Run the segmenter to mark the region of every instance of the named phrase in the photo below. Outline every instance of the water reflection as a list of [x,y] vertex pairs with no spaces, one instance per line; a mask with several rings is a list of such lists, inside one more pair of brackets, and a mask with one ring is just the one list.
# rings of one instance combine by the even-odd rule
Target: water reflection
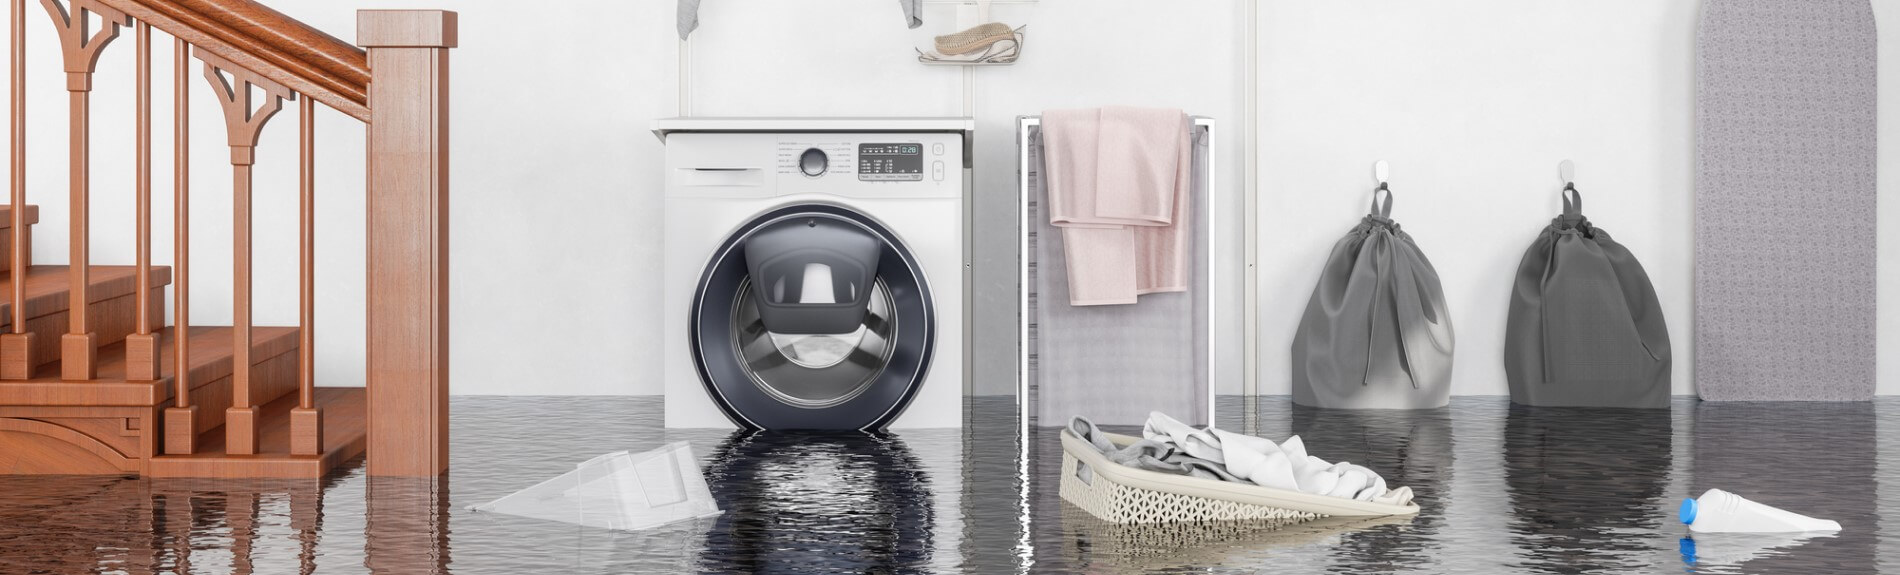
[[1519,568],[1548,573],[1589,573],[1640,570],[1663,561],[1660,556],[1673,548],[1663,535],[1641,536],[1666,526],[1666,493],[1673,441],[1671,411],[1660,409],[1541,407],[1511,405],[1504,431],[1504,475],[1512,511],[1511,536],[1518,550]]
[[933,510],[930,482],[917,458],[894,436],[857,433],[735,433],[714,452],[706,473],[714,498],[724,512],[707,535],[706,551],[700,555],[701,571],[721,573],[923,573],[928,569],[933,549]]
[[[893,436],[742,436],[718,430],[661,429],[661,404],[654,398],[510,398],[455,398],[452,474],[441,480],[384,480],[365,477],[359,460],[324,481],[208,481],[0,476],[0,573],[411,574],[809,572],[1110,574],[1123,573],[1472,573],[1543,572],[1870,573],[1900,545],[1880,524],[1879,509],[1900,509],[1900,491],[1880,492],[1881,481],[1900,481],[1893,441],[1881,449],[1877,420],[1900,421],[1900,398],[1865,404],[1711,404],[1679,399],[1674,410],[1511,409],[1502,398],[1455,398],[1448,411],[1410,412],[1295,410],[1285,397],[1261,398],[1255,425],[1267,437],[1301,434],[1317,455],[1366,464],[1418,493],[1421,516],[1391,523],[1322,521],[1273,529],[1221,530],[1220,526],[1116,527],[1097,521],[1060,500],[1055,483],[1062,455],[1053,428],[1031,435],[1030,531],[1025,532],[1012,401],[973,402],[965,429],[905,431]],[[719,517],[635,534],[464,510],[573,469],[574,464],[608,451],[649,449],[675,441],[691,441],[727,513]],[[1677,501],[1713,486],[1844,524],[1839,535],[1801,539],[1695,534],[1693,563],[1679,552],[1688,533],[1672,516]]]
[[[1694,407],[1694,462],[1689,495],[1699,495],[1709,488],[1720,488],[1757,501],[1807,515],[1838,521],[1843,529],[1837,536],[1816,538],[1795,544],[1763,547],[1748,557],[1724,557],[1719,561],[1697,561],[1691,565],[1696,572],[1725,573],[1750,572],[1872,572],[1875,562],[1879,529],[1875,406],[1870,403],[1702,403]],[[1698,550],[1740,547],[1729,534],[1699,534],[1692,537]]]
[[1366,530],[1342,538],[1335,554],[1339,568],[1351,572],[1415,570],[1430,565],[1432,555],[1439,546],[1434,537],[1444,525],[1444,500],[1453,477],[1454,449],[1450,408],[1423,410],[1343,410],[1293,406],[1291,433],[1301,437],[1310,454],[1332,461],[1349,461],[1379,472],[1390,486],[1410,486],[1421,511],[1412,521]]
[[[141,480],[127,477],[39,476],[0,478],[0,573],[60,573],[88,571],[135,573],[316,573],[323,526],[323,491],[330,482],[250,480]],[[276,549],[294,543],[280,563],[264,569],[253,561],[260,547]]]
[[448,476],[433,478],[371,477],[367,480],[365,544],[365,565],[371,573],[379,575],[447,574],[450,563],[450,513]]

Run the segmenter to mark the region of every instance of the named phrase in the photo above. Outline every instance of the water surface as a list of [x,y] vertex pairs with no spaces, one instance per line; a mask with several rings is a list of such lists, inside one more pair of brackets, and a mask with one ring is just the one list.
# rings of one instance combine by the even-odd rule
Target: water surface
[[[711,430],[664,430],[658,398],[455,397],[450,474],[434,480],[367,478],[358,460],[321,481],[145,480],[115,477],[0,477],[0,573],[978,573],[1755,573],[1894,572],[1900,539],[1880,517],[1900,510],[1899,443],[1880,439],[1900,415],[1900,398],[1860,404],[1716,404],[1679,400],[1668,410],[1531,409],[1491,397],[1455,398],[1450,408],[1419,412],[1309,410],[1290,406],[1285,397],[1263,397],[1249,411],[1241,401],[1223,401],[1222,425],[1275,438],[1298,433],[1316,456],[1364,464],[1416,491],[1423,512],[1411,519],[1317,522],[1273,529],[1237,529],[1227,526],[1118,527],[1102,523],[1059,499],[1060,446],[1053,429],[1035,428],[1030,439],[1029,486],[1023,489],[1014,405],[1007,397],[970,400],[965,430],[904,431],[887,435],[743,434]],[[608,451],[649,449],[681,439],[693,443],[724,515],[641,533],[616,532],[465,510],[573,469],[574,464]],[[1678,501],[1713,486],[1842,523],[1845,530],[1833,536],[1696,536],[1672,520]]]

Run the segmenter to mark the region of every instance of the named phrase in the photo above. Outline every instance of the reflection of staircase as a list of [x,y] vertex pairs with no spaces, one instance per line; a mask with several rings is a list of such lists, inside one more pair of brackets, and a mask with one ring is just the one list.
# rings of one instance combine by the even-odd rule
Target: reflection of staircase
[[[26,142],[47,145],[14,121],[10,206],[0,206],[0,474],[137,474],[160,477],[315,477],[367,451],[370,474],[434,476],[446,470],[447,420],[447,50],[456,44],[455,14],[441,11],[359,11],[357,46],[344,42],[249,0],[39,0],[57,34],[70,120],[68,180],[70,265],[32,265],[30,246],[39,211],[26,203],[24,171],[54,170],[25,164]],[[313,348],[315,153],[313,131],[319,104],[366,123],[368,159],[368,388],[317,388],[314,381]],[[300,326],[266,327],[252,322],[252,168],[259,134],[287,102],[295,102],[300,146]],[[139,216],[135,266],[91,266],[89,139],[129,137],[138,143],[138,185],[116,184],[96,199],[113,202],[132,186]],[[151,266],[152,220],[152,42],[155,31],[172,36],[173,149],[174,220],[175,266]],[[189,302],[189,194],[233,193],[233,262],[207,262],[233,266],[232,301]],[[137,64],[137,130],[89,124],[92,79],[99,56],[124,30],[130,31]],[[230,156],[190,159],[189,99],[206,93],[221,107]],[[49,20],[26,17],[27,0],[12,0],[13,118],[25,117],[24,30]],[[166,327],[167,304],[178,324],[189,324],[191,304],[231,306],[233,326]],[[229,190],[191,189],[190,166],[225,167],[234,175]]]

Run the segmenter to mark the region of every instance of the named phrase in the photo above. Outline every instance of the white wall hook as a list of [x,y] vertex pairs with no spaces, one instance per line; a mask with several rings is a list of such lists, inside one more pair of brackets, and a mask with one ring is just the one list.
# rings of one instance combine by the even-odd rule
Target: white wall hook
[[1574,184],[1574,174],[1575,170],[1574,163],[1568,159],[1564,159],[1559,162],[1558,168],[1560,179],[1564,184],[1569,185]]
[[1389,163],[1382,159],[1374,162],[1373,170],[1376,182],[1382,185],[1387,184],[1389,180]]

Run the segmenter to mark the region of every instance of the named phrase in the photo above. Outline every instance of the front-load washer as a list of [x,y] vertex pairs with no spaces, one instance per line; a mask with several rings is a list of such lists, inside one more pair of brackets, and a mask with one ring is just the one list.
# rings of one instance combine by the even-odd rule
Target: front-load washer
[[974,123],[966,118],[673,118],[654,123],[665,145],[664,262],[665,420],[669,428],[834,429],[870,430],[961,426],[964,388],[966,261],[966,146]]

